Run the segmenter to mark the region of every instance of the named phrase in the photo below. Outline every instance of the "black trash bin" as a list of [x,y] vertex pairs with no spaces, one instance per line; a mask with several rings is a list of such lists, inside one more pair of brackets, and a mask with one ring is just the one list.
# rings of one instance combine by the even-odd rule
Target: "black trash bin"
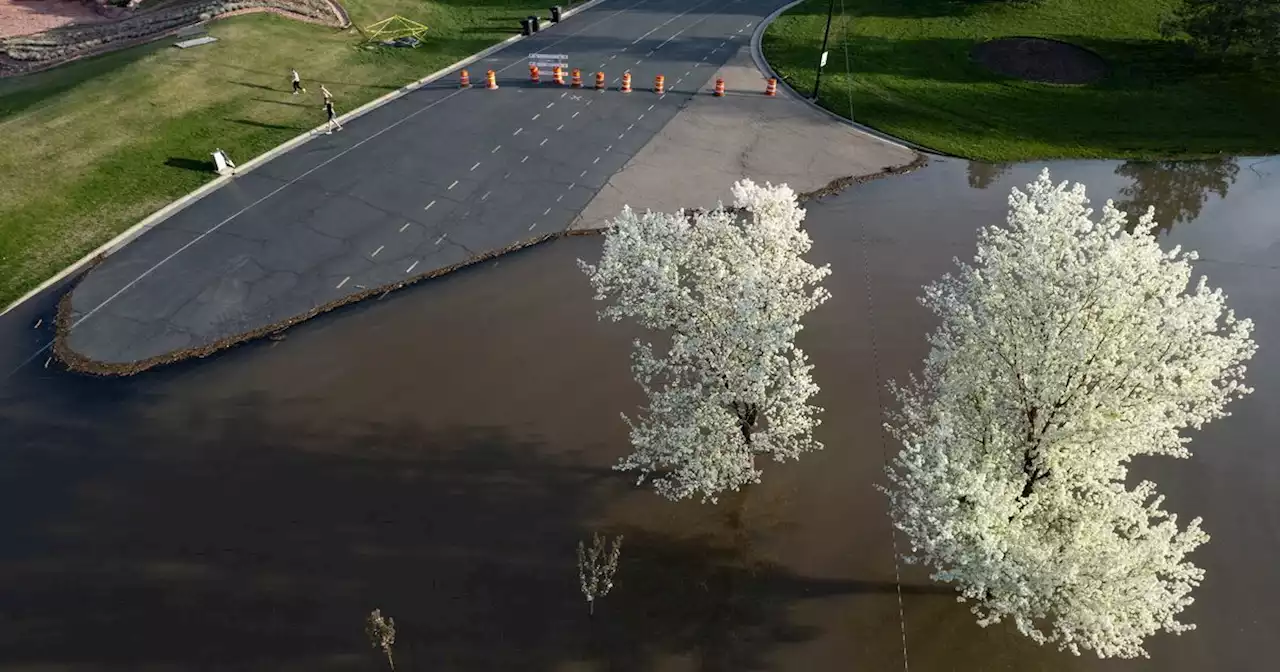
[[561,21],[561,14],[562,10],[560,6],[554,6],[550,8],[551,20],[553,23],[557,23]]
[[530,16],[531,25],[533,33],[539,32],[540,28],[540,18],[536,16]]
[[532,33],[532,23],[531,18],[522,18],[521,21],[521,27],[522,35],[526,36],[530,36]]

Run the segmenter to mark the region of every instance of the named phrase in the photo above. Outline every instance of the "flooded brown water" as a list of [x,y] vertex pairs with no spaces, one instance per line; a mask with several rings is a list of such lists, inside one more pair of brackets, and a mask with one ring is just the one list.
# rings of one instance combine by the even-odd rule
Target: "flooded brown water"
[[[628,371],[630,328],[596,321],[590,289],[573,260],[599,256],[599,239],[573,237],[316,320],[272,341],[125,379],[94,379],[43,368],[40,356],[0,384],[0,670],[78,672],[140,670],[376,670],[385,665],[364,639],[362,617],[376,606],[397,620],[397,670],[664,671],[821,670],[1272,670],[1273,633],[1280,630],[1280,583],[1274,561],[1280,549],[1280,459],[1272,448],[1280,423],[1269,409],[1280,390],[1276,268],[1279,263],[1280,164],[1246,159],[1190,167],[1081,162],[1051,163],[1056,178],[1085,181],[1098,207],[1105,197],[1166,202],[1167,240],[1201,250],[1211,283],[1224,286],[1236,311],[1255,320],[1260,348],[1249,373],[1256,392],[1194,438],[1192,460],[1142,462],[1138,471],[1157,480],[1175,512],[1203,516],[1212,540],[1194,556],[1209,574],[1187,616],[1200,630],[1150,639],[1151,660],[1109,664],[1038,647],[1001,625],[981,630],[948,590],[916,568],[898,567],[883,497],[874,490],[892,446],[880,432],[885,381],[918,369],[932,320],[914,301],[920,286],[950,269],[951,257],[971,258],[977,226],[1004,219],[1008,189],[1032,180],[1040,165],[1000,168],[944,160],[912,175],[865,184],[809,207],[815,261],[832,263],[831,300],[812,315],[800,339],[816,366],[826,450],[784,465],[767,463],[763,483],[717,506],[663,501],[609,468],[626,450],[626,428],[617,415],[641,402]],[[616,586],[590,618],[576,582],[575,546],[595,530],[626,535]],[[0,321],[0,343],[15,352],[30,341],[30,313]]]

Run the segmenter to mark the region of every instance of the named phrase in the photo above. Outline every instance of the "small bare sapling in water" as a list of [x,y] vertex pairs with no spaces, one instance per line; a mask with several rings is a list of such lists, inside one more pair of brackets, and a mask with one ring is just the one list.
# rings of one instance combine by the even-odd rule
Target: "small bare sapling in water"
[[589,605],[589,613],[593,616],[595,600],[608,594],[613,585],[612,579],[618,564],[623,536],[619,535],[613,542],[610,549],[606,550],[607,540],[595,532],[592,546],[588,550],[583,541],[578,544],[578,564],[581,588]]
[[388,617],[384,618],[381,614],[379,609],[375,609],[368,615],[366,632],[370,639],[373,648],[381,650],[385,655],[391,670],[395,672],[395,667],[392,652],[392,648],[395,638],[395,630],[393,618]]

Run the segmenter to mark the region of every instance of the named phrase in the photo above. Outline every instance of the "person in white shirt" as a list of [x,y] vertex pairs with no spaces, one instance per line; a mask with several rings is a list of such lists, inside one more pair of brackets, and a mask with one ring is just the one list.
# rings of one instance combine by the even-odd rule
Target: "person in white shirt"
[[296,95],[300,93],[305,93],[305,88],[302,87],[299,73],[295,70],[291,70],[293,94]]

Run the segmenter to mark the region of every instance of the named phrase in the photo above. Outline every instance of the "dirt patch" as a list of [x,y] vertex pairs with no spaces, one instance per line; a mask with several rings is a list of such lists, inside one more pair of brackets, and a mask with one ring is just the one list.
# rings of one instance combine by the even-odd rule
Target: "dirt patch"
[[1102,79],[1107,73],[1106,61],[1093,52],[1072,44],[1043,38],[1021,37],[1007,37],[988,41],[974,46],[970,53],[971,59],[996,73],[1028,81],[1067,85],[1088,84]]
[[110,19],[96,11],[93,6],[77,1],[53,0],[0,0],[0,38],[35,34],[74,23],[79,25],[104,22]]

